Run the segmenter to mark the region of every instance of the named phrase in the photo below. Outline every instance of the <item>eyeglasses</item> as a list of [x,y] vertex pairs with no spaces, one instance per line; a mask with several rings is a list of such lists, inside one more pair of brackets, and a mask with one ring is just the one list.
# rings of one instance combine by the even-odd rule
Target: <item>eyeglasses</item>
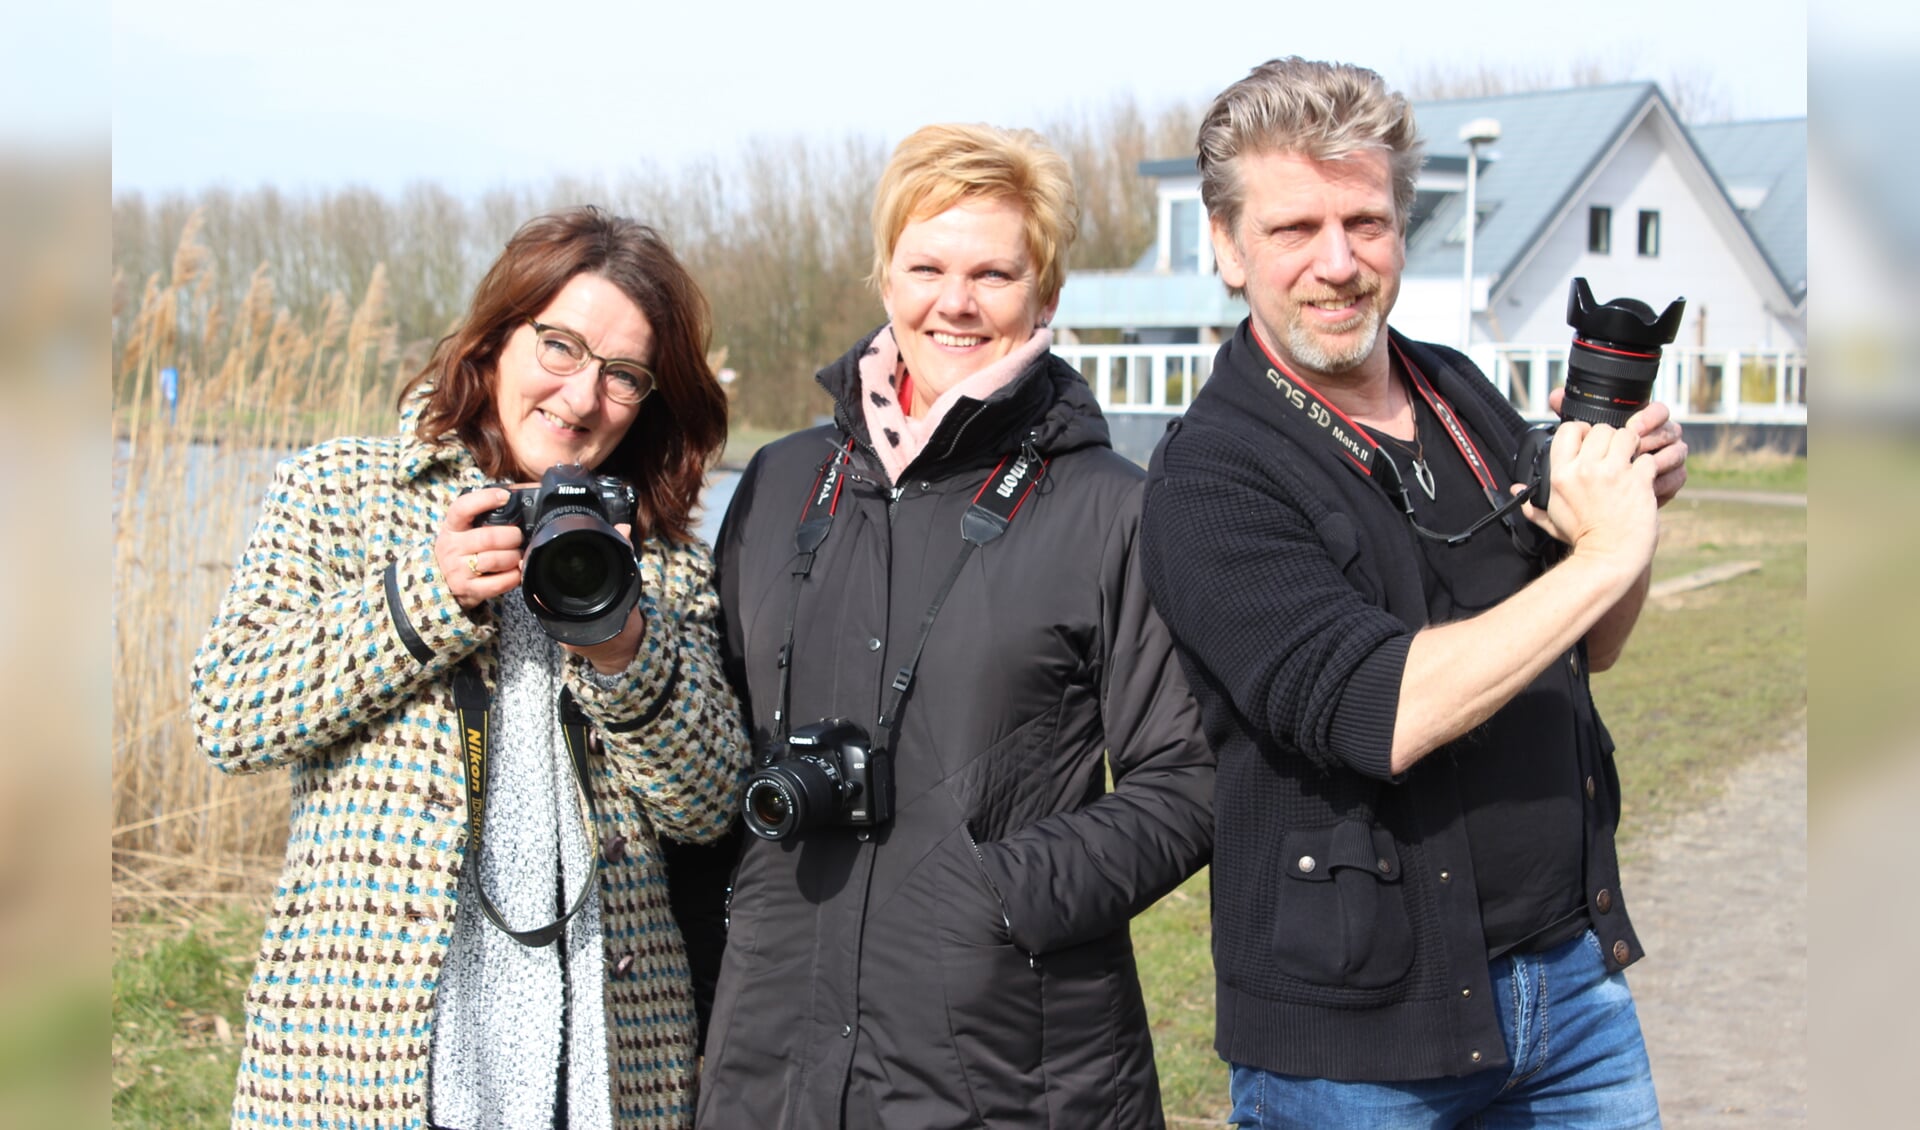
[[537,332],[535,356],[545,371],[558,377],[572,377],[596,360],[600,363],[600,386],[611,401],[626,405],[637,404],[651,392],[654,386],[654,376],[647,367],[635,361],[605,358],[593,353],[579,336],[566,329],[543,324],[529,317],[526,322]]

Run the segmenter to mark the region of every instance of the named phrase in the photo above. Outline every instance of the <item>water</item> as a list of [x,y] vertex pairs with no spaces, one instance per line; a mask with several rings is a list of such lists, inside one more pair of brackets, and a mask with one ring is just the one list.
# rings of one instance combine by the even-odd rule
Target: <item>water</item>
[[711,546],[717,541],[721,523],[730,504],[739,478],[739,472],[716,470],[710,474],[703,492],[695,526],[697,534]]

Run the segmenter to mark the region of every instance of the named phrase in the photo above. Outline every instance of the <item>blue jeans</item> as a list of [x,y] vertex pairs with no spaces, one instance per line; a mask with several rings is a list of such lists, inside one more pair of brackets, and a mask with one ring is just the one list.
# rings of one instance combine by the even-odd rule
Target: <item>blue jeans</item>
[[1598,1130],[1658,1127],[1660,1122],[1649,1064],[1634,1004],[1623,974],[1607,973],[1597,937],[1591,931],[1542,953],[1503,956],[1491,964],[1492,983],[1510,1066],[1461,1077],[1393,1083],[1347,1082],[1282,1075],[1234,1063],[1231,1069],[1232,1122],[1245,1130],[1323,1130],[1432,1127],[1508,1128],[1576,1126]]

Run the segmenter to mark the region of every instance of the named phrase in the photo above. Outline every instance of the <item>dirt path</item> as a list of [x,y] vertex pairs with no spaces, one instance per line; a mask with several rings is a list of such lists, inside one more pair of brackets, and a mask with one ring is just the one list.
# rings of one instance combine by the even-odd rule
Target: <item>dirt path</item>
[[1665,1125],[1676,1130],[1698,1127],[1803,1127],[1807,1121],[1807,893],[1806,742],[1801,733],[1791,748],[1757,757],[1738,769],[1718,799],[1643,842],[1625,863],[1623,881],[1648,957],[1628,972],[1648,1046]]

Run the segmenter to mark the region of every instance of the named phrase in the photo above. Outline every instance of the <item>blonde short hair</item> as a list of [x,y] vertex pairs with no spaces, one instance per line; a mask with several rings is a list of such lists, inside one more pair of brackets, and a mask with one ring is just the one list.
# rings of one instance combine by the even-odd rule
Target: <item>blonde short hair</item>
[[1311,61],[1295,56],[1266,62],[1218,95],[1198,128],[1197,144],[1202,196],[1210,217],[1231,233],[1236,233],[1245,194],[1237,168],[1240,155],[1259,152],[1297,153],[1317,161],[1337,160],[1367,151],[1384,151],[1389,157],[1396,225],[1403,230],[1411,211],[1424,152],[1411,105],[1404,96],[1389,89],[1378,73],[1356,65]]
[[921,128],[903,140],[895,150],[877,186],[871,219],[875,256],[870,282],[878,290],[883,290],[890,260],[900,235],[908,223],[936,215],[964,200],[978,199],[1010,202],[1024,214],[1027,246],[1043,305],[1055,300],[1065,280],[1067,251],[1077,234],[1079,211],[1068,163],[1034,131],[977,124],[936,124]]

